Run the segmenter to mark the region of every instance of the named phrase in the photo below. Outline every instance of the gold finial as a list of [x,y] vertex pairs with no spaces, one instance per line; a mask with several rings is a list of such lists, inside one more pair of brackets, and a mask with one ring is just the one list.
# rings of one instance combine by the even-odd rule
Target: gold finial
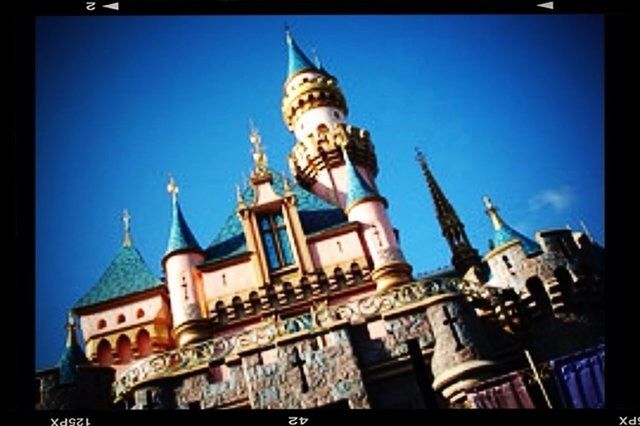
[[124,228],[123,247],[131,247],[132,243],[130,231],[130,226],[131,216],[128,211],[127,209],[124,209],[122,213],[122,219]]
[[177,201],[177,195],[179,191],[179,188],[173,177],[171,173],[169,173],[169,181],[167,187],[167,192],[171,195],[173,203]]
[[263,146],[262,145],[262,139],[260,133],[251,120],[249,120],[249,125],[250,133],[249,138],[251,143],[253,147],[253,157],[255,164],[255,171],[259,173],[266,173],[267,171],[268,160]]
[[486,208],[486,212],[489,216],[492,222],[493,226],[495,230],[501,229],[504,223],[503,221],[497,212],[498,208],[494,206],[490,198],[486,195],[482,197],[482,199],[484,204]]
[[75,327],[76,329],[75,319],[71,310],[68,313],[67,321],[65,325],[65,327],[67,330],[67,336],[66,347],[70,347],[76,343]]

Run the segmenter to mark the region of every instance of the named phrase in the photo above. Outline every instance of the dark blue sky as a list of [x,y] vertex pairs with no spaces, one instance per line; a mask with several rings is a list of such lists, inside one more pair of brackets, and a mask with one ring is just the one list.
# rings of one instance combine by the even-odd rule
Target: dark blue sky
[[413,146],[422,147],[437,178],[465,223],[471,240],[484,254],[492,228],[483,210],[481,195],[489,194],[510,224],[531,237],[536,230],[578,225],[584,219],[596,241],[604,243],[603,96],[603,22],[600,16],[406,16],[135,17],[45,17],[37,19],[36,86],[36,362],[39,369],[56,363],[64,345],[64,324],[67,309],[97,281],[118,250],[122,240],[121,209],[128,208],[132,215],[133,241],[155,273],[161,275],[160,259],[166,247],[171,206],[165,187],[169,170],[180,184],[180,199],[187,219],[201,245],[209,245],[234,205],[234,187],[251,168],[247,123],[251,117],[261,132],[272,167],[286,171],[285,158],[294,141],[283,123],[279,108],[287,63],[283,27],[287,21],[301,47],[308,52],[315,46],[325,67],[338,78],[350,107],[349,123],[370,130],[380,164],[379,187],[390,203],[389,212],[406,255],[418,273],[447,265],[450,255],[433,213],[433,207],[413,153]]

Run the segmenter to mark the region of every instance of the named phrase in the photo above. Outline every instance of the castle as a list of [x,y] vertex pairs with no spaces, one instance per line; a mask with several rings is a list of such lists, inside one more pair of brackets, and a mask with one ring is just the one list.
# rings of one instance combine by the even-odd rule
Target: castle
[[[376,182],[378,167],[370,132],[347,123],[348,104],[336,78],[319,64],[308,59],[287,30],[288,70],[282,102],[283,121],[296,138],[288,159],[292,179],[270,168],[258,129],[251,127],[254,168],[245,188],[236,188],[236,204],[211,246],[202,247],[190,229],[179,200],[179,184],[171,177],[167,189],[172,202],[168,244],[161,262],[164,274],[160,279],[151,272],[133,243],[128,212],[123,215],[124,233],[122,247],[97,283],[71,307],[66,348],[57,366],[38,372],[38,408],[210,409],[215,408],[420,408],[481,407],[487,403],[473,399],[490,385],[516,376],[518,401],[496,402],[495,406],[552,406],[562,399],[561,391],[556,391],[547,361],[597,347],[603,355],[603,251],[586,233],[563,229],[540,231],[533,240],[510,227],[487,196],[483,202],[494,229],[490,250],[482,256],[470,243],[461,220],[438,183],[420,150],[417,154],[444,238],[451,250],[451,268],[417,278],[404,255],[387,209],[388,203]],[[79,321],[85,348],[78,346],[75,322]]]

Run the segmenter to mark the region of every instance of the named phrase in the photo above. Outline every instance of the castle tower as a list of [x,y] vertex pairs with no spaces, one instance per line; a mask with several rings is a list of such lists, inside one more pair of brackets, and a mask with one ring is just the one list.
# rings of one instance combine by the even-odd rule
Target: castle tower
[[427,183],[434,205],[437,219],[442,230],[443,235],[446,239],[452,253],[452,263],[458,273],[463,275],[472,267],[480,264],[481,260],[477,250],[473,248],[466,234],[464,225],[458,216],[434,177],[427,164],[425,156],[420,150],[416,148],[417,159],[419,163]]
[[350,221],[363,223],[364,235],[371,253],[374,268],[372,275],[379,291],[411,280],[411,268],[406,262],[400,249],[391,224],[386,212],[386,201],[379,195],[375,180],[378,171],[375,153],[367,131],[345,123],[348,112],[345,98],[334,77],[321,67],[311,62],[302,51],[287,29],[286,36],[288,51],[288,75],[284,85],[284,94],[282,102],[282,113],[288,129],[293,132],[297,140],[288,159],[291,171],[298,183],[326,201],[344,210]]
[[72,383],[76,380],[77,374],[77,368],[82,365],[89,365],[89,362],[84,352],[77,342],[76,331],[76,323],[71,310],[68,315],[68,319],[65,327],[67,330],[67,337],[64,351],[60,359],[59,366],[59,384],[65,384]]
[[168,246],[162,261],[170,297],[170,302],[173,321],[173,331],[178,345],[182,346],[195,341],[210,337],[201,320],[206,309],[203,310],[202,285],[199,273],[195,266],[204,260],[203,252],[188,226],[177,199],[178,186],[171,176],[167,188],[172,200],[172,218]]

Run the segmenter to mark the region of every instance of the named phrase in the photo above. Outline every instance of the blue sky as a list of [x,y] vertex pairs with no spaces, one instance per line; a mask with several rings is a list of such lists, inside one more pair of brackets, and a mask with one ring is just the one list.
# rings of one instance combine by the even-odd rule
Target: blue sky
[[295,141],[283,123],[279,106],[287,67],[283,23],[288,22],[299,45],[308,52],[315,47],[325,67],[337,77],[350,107],[349,123],[370,130],[379,160],[378,186],[390,202],[389,213],[400,234],[403,250],[418,273],[449,264],[450,255],[433,213],[433,206],[414,156],[415,145],[423,149],[441,186],[465,223],[472,243],[484,254],[492,227],[482,208],[481,195],[489,194],[510,225],[531,236],[536,230],[578,225],[583,219],[595,239],[604,244],[603,21],[601,16],[452,16],[424,16],[64,17],[38,17],[36,45],[36,368],[55,365],[64,345],[64,324],[67,309],[97,281],[119,249],[122,240],[121,209],[128,208],[132,216],[133,241],[155,274],[161,275],[160,259],[166,247],[171,203],[165,189],[168,171],[176,177],[186,218],[201,245],[209,245],[234,205],[234,187],[252,167],[247,123],[250,117],[261,131],[271,166],[286,171],[285,157]]

